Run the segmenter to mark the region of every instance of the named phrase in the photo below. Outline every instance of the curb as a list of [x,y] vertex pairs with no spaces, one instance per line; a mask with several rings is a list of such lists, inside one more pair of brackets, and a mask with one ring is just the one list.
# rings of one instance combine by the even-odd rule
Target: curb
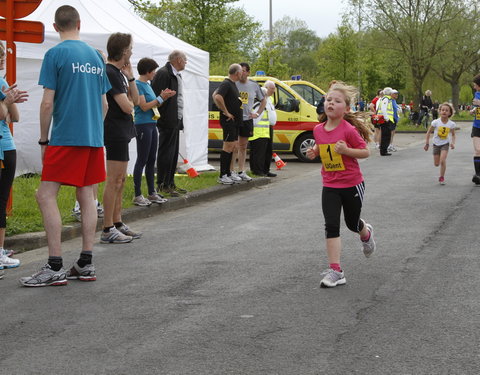
[[[136,220],[152,217],[164,213],[192,206],[199,203],[216,200],[216,199],[239,192],[266,185],[270,183],[271,179],[267,177],[254,178],[252,181],[231,185],[219,185],[191,192],[181,197],[169,198],[168,201],[162,204],[153,204],[148,207],[141,207],[135,206],[122,210],[122,218],[129,223]],[[46,246],[47,242],[46,233],[43,231],[16,235],[5,238],[5,248],[14,248],[17,253],[23,252]],[[62,242],[81,236],[81,223],[72,223],[63,226],[61,237]],[[97,232],[102,230],[102,221],[100,218],[97,223]]]

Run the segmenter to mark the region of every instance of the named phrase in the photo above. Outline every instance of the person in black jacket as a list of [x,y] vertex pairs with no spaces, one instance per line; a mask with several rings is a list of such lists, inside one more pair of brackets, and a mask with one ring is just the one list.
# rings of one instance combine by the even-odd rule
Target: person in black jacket
[[427,90],[421,100],[420,107],[420,112],[418,120],[417,125],[421,125],[423,120],[425,116],[428,116],[429,111],[431,111],[433,107],[433,103],[431,98],[432,92],[429,90]]
[[162,106],[159,107],[160,117],[157,121],[157,127],[159,131],[159,144],[157,158],[157,185],[158,191],[162,194],[168,194],[175,197],[188,192],[176,186],[174,181],[174,177],[177,166],[179,147],[179,131],[183,130],[184,94],[183,81],[180,72],[184,70],[188,59],[183,51],[175,50],[170,53],[167,63],[157,71],[152,81],[152,85],[155,95],[160,96],[162,90],[169,89],[176,91],[176,95],[166,99]]

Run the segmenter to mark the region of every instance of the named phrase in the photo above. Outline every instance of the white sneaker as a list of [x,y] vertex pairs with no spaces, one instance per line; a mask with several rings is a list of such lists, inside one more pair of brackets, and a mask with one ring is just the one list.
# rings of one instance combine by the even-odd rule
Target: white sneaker
[[380,148],[379,143],[376,143],[375,145],[375,149],[379,150],[378,149]]
[[326,270],[320,275],[325,275],[320,284],[320,287],[326,288],[330,288],[335,287],[338,285],[344,285],[346,284],[346,280],[343,271],[339,272],[330,268]]
[[241,171],[238,175],[239,178],[244,181],[250,181],[253,179],[250,176],[249,177],[245,171]]
[[362,241],[364,255],[368,258],[372,255],[376,248],[376,244],[374,240],[374,236],[373,227],[369,224],[365,224],[365,225],[370,233],[370,236],[368,241]]
[[14,268],[19,267],[20,263],[20,260],[11,258],[7,256],[6,256],[4,252],[2,252],[2,253],[0,256],[0,264],[2,264],[4,268]]
[[234,183],[238,183],[242,181],[242,178],[234,171],[232,171],[231,174],[230,178]]
[[227,185],[231,185],[235,183],[234,182],[229,176],[225,174],[218,178],[217,182],[221,184]]
[[388,148],[388,151],[391,152],[396,152],[397,150],[393,144],[390,144]]
[[153,203],[151,201],[146,198],[142,195],[141,195],[134,197],[133,203],[138,206],[149,206]]

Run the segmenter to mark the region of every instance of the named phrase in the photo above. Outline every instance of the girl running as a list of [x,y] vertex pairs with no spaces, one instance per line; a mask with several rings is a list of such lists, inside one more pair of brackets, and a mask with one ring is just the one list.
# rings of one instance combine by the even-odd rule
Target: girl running
[[315,146],[307,151],[307,156],[312,160],[320,154],[322,162],[321,174],[323,178],[322,209],[325,221],[326,245],[329,268],[321,275],[325,275],[320,284],[321,287],[332,287],[345,284],[346,280],[340,264],[341,245],[340,232],[340,215],[343,207],[345,221],[348,228],[359,235],[362,242],[364,255],[368,258],[374,251],[376,246],[373,236],[373,227],[360,218],[365,186],[357,159],[368,157],[370,153],[368,147],[371,135],[371,130],[365,122],[361,113],[354,113],[350,111],[350,106],[356,92],[354,87],[338,82],[330,87],[326,97],[325,106],[326,122],[319,124],[314,128]]
[[429,148],[429,144],[430,134],[433,133],[433,154],[434,164],[436,167],[440,166],[440,176],[438,181],[441,185],[445,184],[446,159],[447,159],[449,147],[454,150],[455,146],[455,130],[456,124],[452,121],[450,119],[454,112],[453,106],[449,103],[442,103],[439,108],[440,118],[433,121],[432,122],[426,134],[426,142],[424,148],[426,152]]

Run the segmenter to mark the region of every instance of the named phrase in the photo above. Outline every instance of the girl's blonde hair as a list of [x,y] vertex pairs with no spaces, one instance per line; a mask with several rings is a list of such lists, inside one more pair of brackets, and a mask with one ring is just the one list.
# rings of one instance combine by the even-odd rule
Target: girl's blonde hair
[[439,112],[441,108],[441,107],[446,106],[450,109],[450,115],[448,116],[449,118],[453,116],[455,112],[452,104],[448,102],[445,102],[439,105]]
[[[367,121],[367,117],[364,113],[360,112],[353,112],[349,111],[344,115],[344,119],[355,127],[361,136],[367,143],[371,141],[372,131],[371,125]],[[338,91],[344,96],[346,105],[350,108],[351,104],[355,101],[355,99],[358,95],[358,90],[353,86],[348,85],[341,81],[337,81],[331,85],[327,93],[327,97],[329,92],[334,91]],[[320,119],[321,122],[325,122],[327,119],[326,113],[323,113]]]

